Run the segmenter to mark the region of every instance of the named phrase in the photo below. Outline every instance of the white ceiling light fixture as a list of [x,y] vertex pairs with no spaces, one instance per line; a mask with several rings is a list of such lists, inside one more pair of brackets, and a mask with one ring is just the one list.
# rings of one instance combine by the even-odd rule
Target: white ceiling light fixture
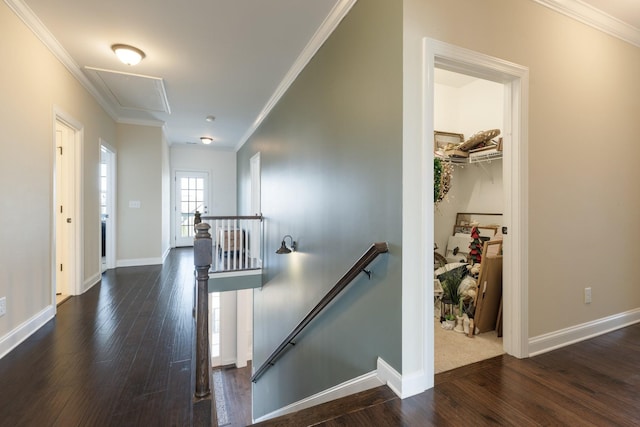
[[214,138],[208,137],[202,136],[204,137],[200,137],[201,142],[206,145],[208,145],[212,143]]
[[146,56],[143,51],[135,47],[123,44],[115,44],[111,46],[113,51],[123,64],[130,65],[130,66],[138,64]]
[[208,122],[213,122],[215,120],[215,116],[211,115],[210,115],[205,118],[205,120]]

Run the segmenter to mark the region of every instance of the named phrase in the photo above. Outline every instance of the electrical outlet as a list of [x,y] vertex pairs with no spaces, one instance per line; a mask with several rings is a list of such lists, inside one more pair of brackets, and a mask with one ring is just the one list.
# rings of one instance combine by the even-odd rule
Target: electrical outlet
[[6,297],[2,297],[1,299],[0,297],[0,316],[4,316],[6,313]]
[[592,301],[592,291],[591,287],[586,287],[588,288],[584,288],[584,303],[586,304],[590,304]]

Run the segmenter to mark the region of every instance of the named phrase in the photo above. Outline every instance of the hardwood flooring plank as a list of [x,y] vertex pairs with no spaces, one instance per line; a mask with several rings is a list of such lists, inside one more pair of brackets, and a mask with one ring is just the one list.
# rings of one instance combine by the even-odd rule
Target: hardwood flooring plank
[[[0,426],[122,426],[127,425],[192,426],[192,371],[193,321],[191,316],[193,279],[193,265],[192,248],[172,250],[164,265],[124,268],[106,271],[102,281],[84,294],[73,298],[58,307],[57,316],[0,361]],[[176,354],[182,358],[176,363],[172,360]]]

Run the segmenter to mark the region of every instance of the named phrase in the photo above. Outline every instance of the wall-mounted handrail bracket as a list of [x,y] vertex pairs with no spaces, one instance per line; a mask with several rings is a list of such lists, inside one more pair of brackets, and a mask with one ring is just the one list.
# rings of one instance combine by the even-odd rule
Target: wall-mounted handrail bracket
[[370,281],[371,279],[371,274],[372,274],[371,270],[367,270],[363,268],[361,271],[365,273],[368,277]]
[[294,339],[300,334],[305,327],[321,313],[323,309],[333,301],[361,272],[365,272],[371,279],[371,270],[367,271],[366,268],[378,255],[388,252],[388,244],[385,242],[379,242],[373,244],[339,280],[336,284],[304,318],[271,354],[255,372],[251,377],[251,381],[255,383],[264,373],[269,367],[274,365],[276,360],[289,348],[289,344],[295,345]]

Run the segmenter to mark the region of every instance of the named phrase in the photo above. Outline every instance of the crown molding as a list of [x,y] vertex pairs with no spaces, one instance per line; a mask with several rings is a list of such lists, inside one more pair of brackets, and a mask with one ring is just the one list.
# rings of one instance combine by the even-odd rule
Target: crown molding
[[357,1],[358,0],[340,0],[334,7],[294,63],[285,76],[252,125],[236,145],[235,150],[237,151],[243,146],[264,120],[293,83],[302,71]]
[[592,27],[610,35],[625,41],[635,46],[640,47],[640,29],[634,27],[580,0],[532,0],[535,2]]
[[158,127],[162,127],[166,138],[165,122],[160,120],[152,119],[130,118],[125,117],[121,117],[114,120],[119,124],[137,125],[141,126]]
[[3,0],[7,5],[25,24],[78,81],[94,98],[105,111],[114,121],[118,121],[118,115],[111,105],[104,98],[87,78],[73,59],[30,8],[21,0]]

